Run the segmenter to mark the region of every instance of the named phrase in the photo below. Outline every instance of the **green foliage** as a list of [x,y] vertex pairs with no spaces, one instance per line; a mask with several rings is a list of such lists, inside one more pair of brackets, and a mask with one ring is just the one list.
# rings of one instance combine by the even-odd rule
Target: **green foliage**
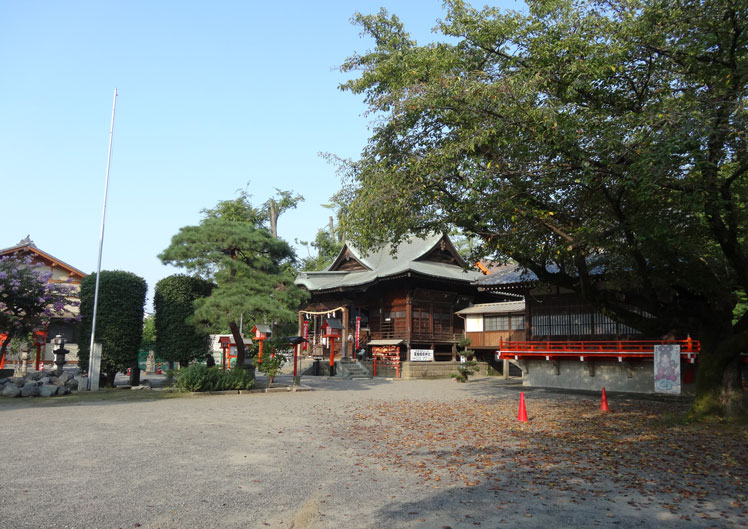
[[458,368],[458,372],[451,373],[451,377],[457,381],[463,383],[468,381],[469,376],[470,376],[477,372],[477,367],[478,363],[473,360],[468,360],[464,363],[461,363]]
[[[63,317],[66,313],[66,307],[78,306],[78,302],[70,298],[75,295],[72,285],[50,282],[52,273],[41,266],[33,263],[30,257],[20,258],[13,256],[2,256],[0,260],[0,332],[4,332],[11,338],[28,336],[32,331],[45,328],[53,317]],[[0,354],[4,354],[11,340],[6,340]]]
[[195,319],[209,322],[214,329],[224,329],[232,322],[237,322],[242,314],[245,321],[294,321],[296,317],[295,309],[304,299],[307,293],[293,284],[295,255],[291,247],[285,241],[273,237],[257,220],[220,216],[220,212],[213,211],[199,225],[184,227],[173,237],[170,246],[158,257],[166,264],[172,264],[215,282],[217,286],[208,297],[200,299],[196,304]]
[[[111,385],[117,372],[126,370],[137,362],[143,331],[143,318],[147,287],[144,279],[132,273],[123,271],[102,271],[100,276],[95,341],[102,344],[102,372],[106,374]],[[94,272],[82,279],[80,292],[81,336],[90,337],[92,321],[96,276]],[[87,368],[90,344],[88,340],[82,340],[79,346],[79,357],[83,368]]]
[[271,379],[279,374],[282,367],[286,361],[286,357],[279,353],[279,344],[273,341],[266,341],[263,346],[263,353],[262,362],[258,363],[257,358],[255,358],[257,369]]
[[315,248],[316,256],[311,256],[311,252],[308,258],[303,259],[300,268],[301,270],[310,271],[317,271],[324,270],[329,267],[342,249],[343,243],[338,241],[333,238],[328,230],[319,229],[314,241],[310,243],[305,241],[300,242],[303,246]]
[[[724,365],[748,346],[748,317],[745,313],[733,324],[733,310],[739,296],[748,292],[748,134],[748,3],[723,0],[673,3],[665,0],[528,1],[528,12],[501,11],[497,8],[474,9],[461,0],[447,0],[447,17],[437,26],[445,41],[419,47],[396,17],[385,12],[354,19],[374,41],[374,49],[348,58],[342,70],[360,73],[341,88],[362,95],[376,119],[372,135],[359,160],[341,163],[347,180],[337,199],[345,234],[364,249],[456,227],[481,243],[474,248],[474,259],[486,254],[497,260],[512,258],[544,281],[576,292],[608,315],[655,337],[674,329],[709,342],[701,356],[713,355],[714,369],[699,369],[698,391],[711,391],[719,382]],[[604,270],[606,282],[595,279]]]
[[141,351],[149,351],[154,350],[156,341],[156,335],[155,318],[152,316],[147,316],[144,321],[141,343],[140,347]]
[[173,275],[160,280],[156,285],[154,299],[156,340],[155,345],[155,352],[159,357],[172,362],[178,362],[182,365],[186,365],[193,359],[203,358],[209,350],[209,334],[207,329],[193,318],[195,302],[210,295],[215,285],[201,278],[183,275]]
[[457,381],[463,383],[468,381],[469,376],[473,375],[477,370],[477,362],[473,360],[473,351],[467,349],[471,343],[471,338],[464,336],[459,339],[458,346],[462,349],[461,354],[466,357],[466,362],[460,364],[456,373],[451,373],[451,377]]
[[183,368],[178,371],[175,384],[178,389],[182,391],[198,392],[215,391],[240,390],[250,389],[253,385],[254,381],[249,372],[243,369],[233,369],[225,371],[217,367],[213,367],[209,368],[203,365],[198,364]]

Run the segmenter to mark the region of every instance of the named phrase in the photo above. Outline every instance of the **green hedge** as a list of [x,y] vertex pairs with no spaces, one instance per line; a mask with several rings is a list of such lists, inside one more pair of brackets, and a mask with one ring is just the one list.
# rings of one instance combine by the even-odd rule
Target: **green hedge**
[[213,367],[209,368],[203,365],[194,365],[179,370],[175,385],[180,391],[201,392],[235,390],[246,390],[252,387],[254,380],[249,371],[244,369],[238,369],[224,370],[218,367]]

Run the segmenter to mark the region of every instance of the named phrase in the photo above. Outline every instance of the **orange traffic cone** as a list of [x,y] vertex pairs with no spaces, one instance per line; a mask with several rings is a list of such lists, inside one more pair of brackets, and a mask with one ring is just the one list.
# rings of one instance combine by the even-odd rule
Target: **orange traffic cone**
[[162,371],[161,364],[159,361],[158,366],[157,374],[162,374]]
[[602,396],[601,400],[600,411],[605,412],[610,412],[610,408],[609,408],[605,389],[603,386],[602,391]]
[[525,400],[524,396],[524,392],[521,392],[520,399],[518,418],[518,421],[523,422],[528,422],[528,418],[526,410]]
[[131,368],[128,368],[127,371],[127,375],[130,376],[131,374]]

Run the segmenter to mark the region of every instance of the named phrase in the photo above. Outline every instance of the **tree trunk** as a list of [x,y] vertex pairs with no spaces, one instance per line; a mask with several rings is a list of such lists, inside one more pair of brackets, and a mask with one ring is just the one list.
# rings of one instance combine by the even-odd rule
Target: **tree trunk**
[[117,373],[114,369],[110,372],[105,373],[105,386],[108,387],[114,388],[115,386],[115,378]]
[[229,322],[229,327],[235,342],[237,349],[237,359],[236,366],[242,368],[242,369],[246,368],[245,363],[246,351],[242,335],[238,326],[235,321]]
[[744,394],[741,382],[741,358],[737,356],[728,361],[723,373],[720,399],[724,412],[727,417],[740,417],[745,415],[746,411],[744,403]]
[[140,378],[141,372],[139,367],[139,363],[136,359],[131,368],[131,372],[129,382],[130,386],[140,386]]
[[740,363],[739,351],[733,352],[728,339],[723,339],[711,337],[704,337],[701,344],[702,348],[699,358],[696,376],[696,396],[689,415],[697,418],[711,415],[737,417],[746,413],[743,401],[743,393],[740,383]]

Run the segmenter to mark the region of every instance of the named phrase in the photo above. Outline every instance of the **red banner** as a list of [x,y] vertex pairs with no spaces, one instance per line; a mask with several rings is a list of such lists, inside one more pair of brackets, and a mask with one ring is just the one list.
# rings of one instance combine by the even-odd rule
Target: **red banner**
[[361,323],[361,319],[360,317],[356,317],[356,321],[355,340],[355,348],[357,352],[359,348],[360,333]]
[[[308,338],[309,324],[308,320],[304,320],[303,322],[302,329],[302,336],[306,341]],[[303,350],[307,350],[307,341],[303,342]]]

